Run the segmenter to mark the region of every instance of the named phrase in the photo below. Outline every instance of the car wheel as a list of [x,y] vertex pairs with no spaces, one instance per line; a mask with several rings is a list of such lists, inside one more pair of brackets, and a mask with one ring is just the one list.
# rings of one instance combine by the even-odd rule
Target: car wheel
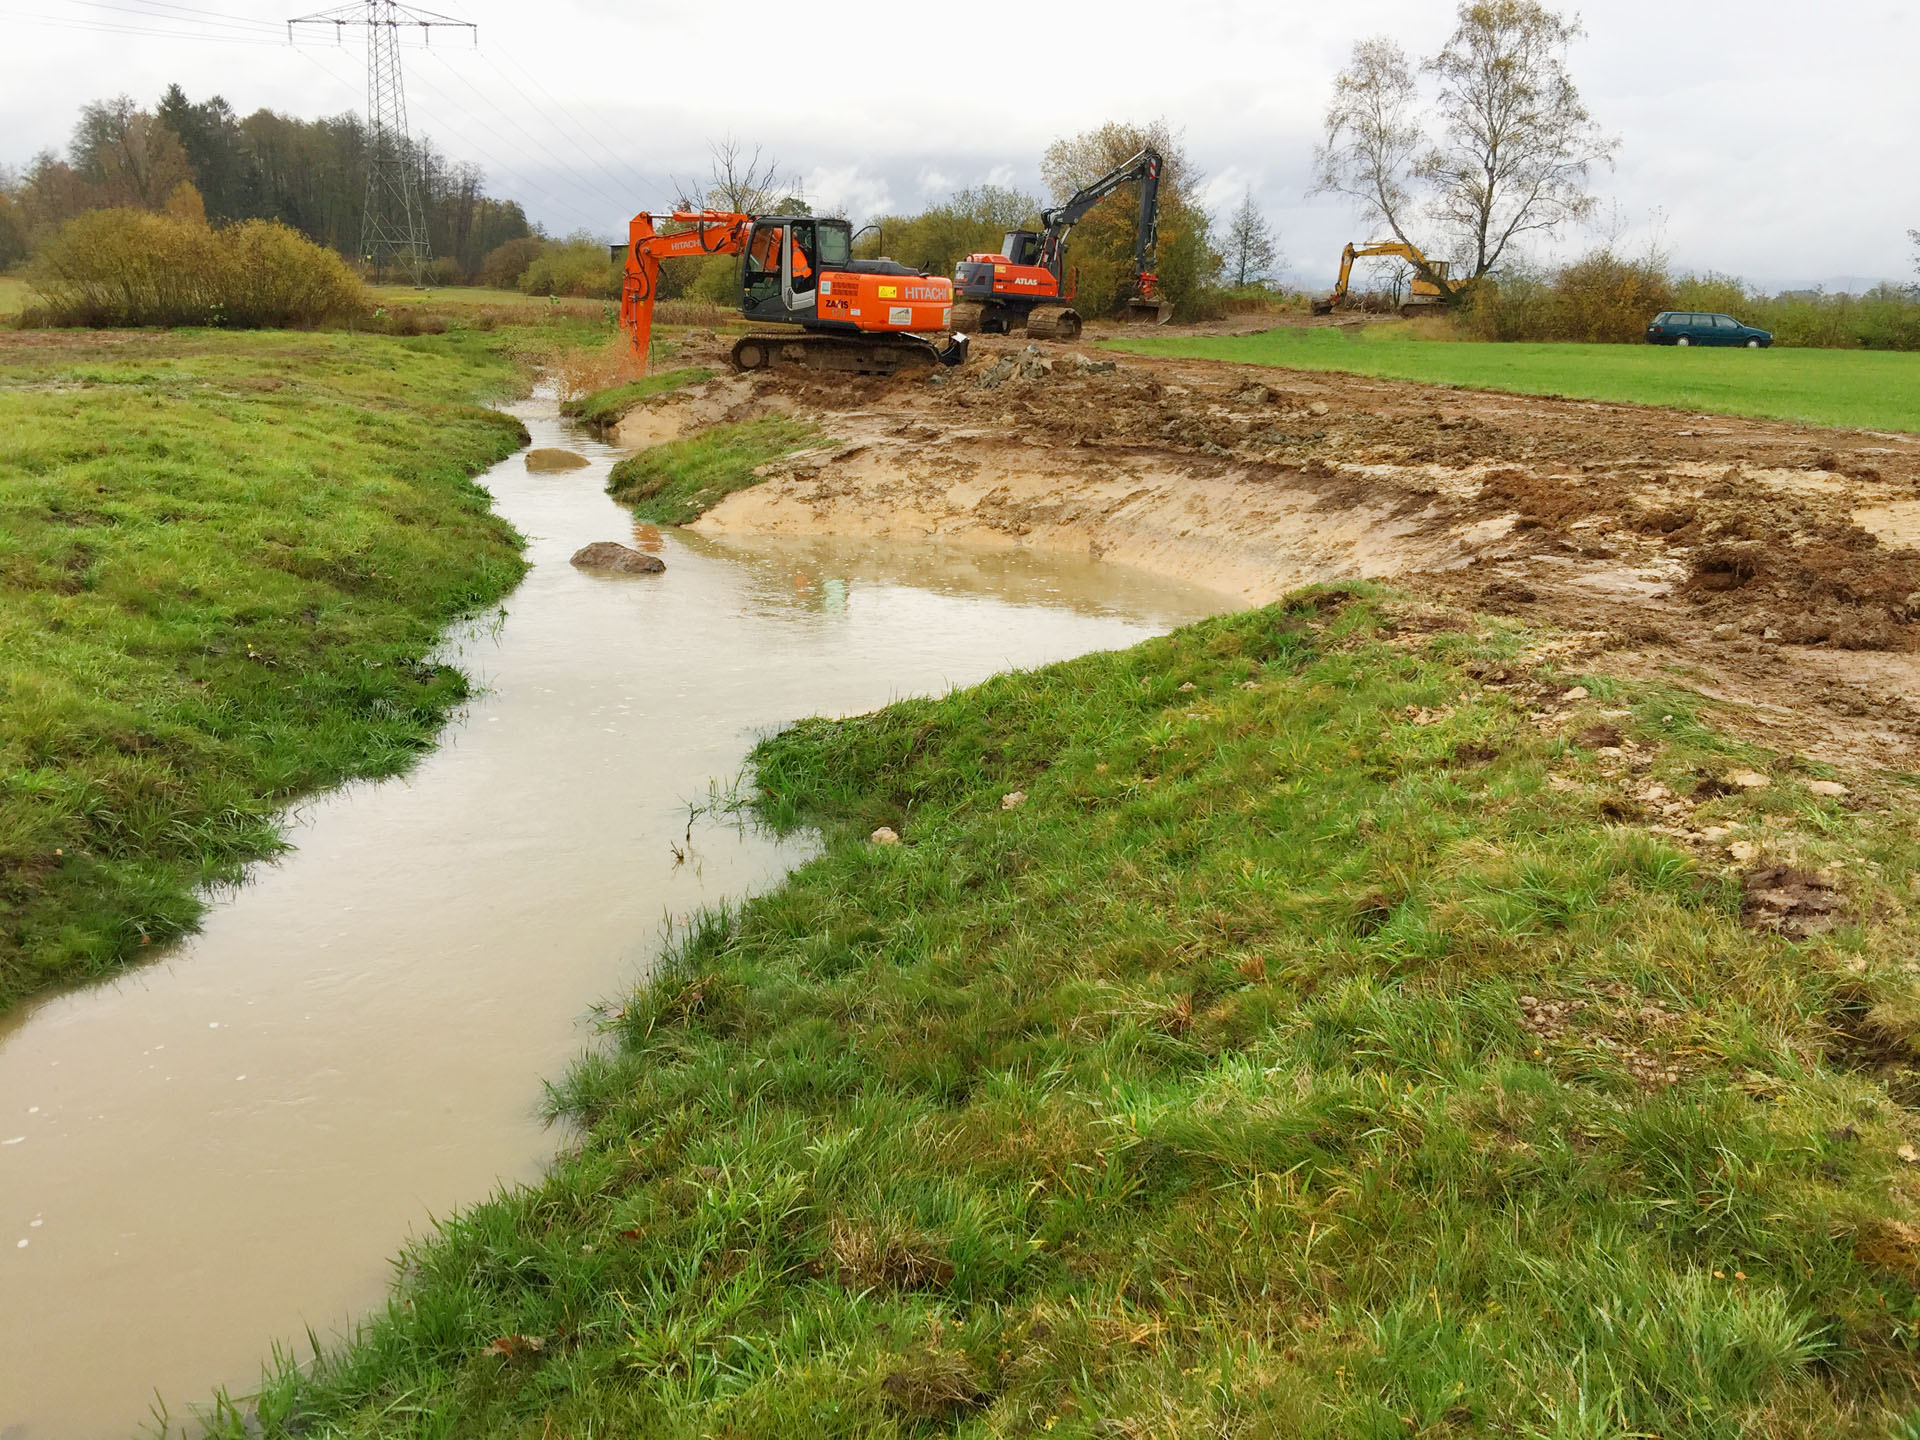
[[1755,337],[1746,342],[1746,348],[1761,348],[1761,341]]
[[1685,347],[1690,346],[1692,342],[1690,337],[1684,335],[1677,338],[1675,342],[1676,346]]

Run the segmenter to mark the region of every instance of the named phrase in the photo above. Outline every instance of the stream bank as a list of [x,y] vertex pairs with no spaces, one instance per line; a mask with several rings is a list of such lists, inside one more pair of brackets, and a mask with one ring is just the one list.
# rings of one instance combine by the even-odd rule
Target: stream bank
[[[689,818],[715,784],[729,784],[757,734],[810,713],[846,713],[1138,638],[1219,608],[1220,596],[1081,561],[845,542],[726,544],[634,527],[601,490],[617,453],[537,404],[517,408],[535,443],[584,453],[588,468],[532,475],[517,455],[483,476],[501,517],[527,536],[530,570],[499,620],[461,628],[440,655],[473,675],[480,692],[411,773],[313,798],[291,816],[288,854],[215,903],[200,934],[114,983],[46,998],[0,1021],[0,1093],[8,1106],[0,1151],[0,1423],[34,1440],[76,1440],[131,1431],[158,1393],[177,1416],[219,1384],[249,1392],[271,1340],[305,1351],[309,1324],[324,1338],[379,1303],[405,1238],[504,1184],[537,1180],[560,1139],[541,1120],[541,1085],[594,1039],[590,1007],[628,987],[690,914],[768,885],[810,849],[805,841]],[[599,578],[566,563],[583,543],[616,537],[659,550],[664,575]]]

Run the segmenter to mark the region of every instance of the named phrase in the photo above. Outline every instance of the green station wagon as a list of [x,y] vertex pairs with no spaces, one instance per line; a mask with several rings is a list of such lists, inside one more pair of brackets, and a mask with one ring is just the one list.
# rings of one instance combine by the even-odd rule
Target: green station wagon
[[1701,345],[1740,346],[1751,348],[1768,348],[1774,339],[1771,332],[1745,325],[1728,315],[1716,313],[1670,311],[1657,314],[1647,327],[1646,338],[1649,343],[1684,346]]

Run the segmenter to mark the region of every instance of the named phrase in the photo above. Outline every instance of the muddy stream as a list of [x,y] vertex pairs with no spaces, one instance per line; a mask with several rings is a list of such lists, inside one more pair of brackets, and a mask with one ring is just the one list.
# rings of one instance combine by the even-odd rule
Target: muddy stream
[[307,1355],[306,1327],[330,1337],[382,1300],[395,1252],[435,1216],[537,1175],[561,1138],[539,1120],[542,1084],[593,1038],[590,1009],[642,976],[668,928],[699,907],[768,886],[807,848],[702,818],[682,863],[690,806],[736,773],[756,733],[809,713],[844,713],[1141,638],[1228,606],[1221,596],[1112,566],[1033,553],[865,542],[728,540],[646,534],[670,567],[662,576],[593,577],[570,568],[567,556],[588,541],[635,536],[632,520],[601,491],[614,452],[533,402],[521,409],[536,446],[564,446],[590,457],[591,468],[541,475],[514,456],[483,477],[503,513],[529,537],[532,571],[498,616],[451,635],[446,652],[486,687],[409,777],[328,793],[290,816],[291,851],[216,904],[199,936],[116,982],[50,998],[0,1021],[0,1440],[83,1440],[136,1433],[161,1403],[179,1420],[221,1385],[250,1392],[274,1342]]

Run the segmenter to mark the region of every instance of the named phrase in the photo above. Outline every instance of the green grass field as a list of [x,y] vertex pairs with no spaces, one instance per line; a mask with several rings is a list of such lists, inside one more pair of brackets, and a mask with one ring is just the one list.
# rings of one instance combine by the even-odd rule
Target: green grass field
[[24,307],[28,289],[27,282],[22,279],[0,276],[0,319],[19,314]]
[[1508,344],[1411,339],[1397,326],[1369,326],[1350,334],[1337,328],[1282,328],[1247,337],[1127,339],[1105,342],[1105,347],[1147,354],[1353,373],[1434,384],[1642,404],[1840,426],[1920,432],[1920,354],[1784,348],[1757,351],[1622,345]]
[[204,908],[197,888],[276,848],[275,812],[293,796],[355,776],[395,773],[419,755],[467,686],[459,672],[424,661],[449,618],[499,598],[522,574],[516,539],[469,477],[523,442],[519,423],[475,405],[524,385],[525,370],[506,331],[409,338],[331,333],[0,332],[0,1010],[39,988],[98,975],[190,928]]
[[[259,1406],[267,1436],[1071,1437],[1075,1440],[1503,1435],[1560,1440],[1803,1440],[1920,1434],[1920,1228],[1914,1227],[1914,913],[1920,845],[1910,782],[1860,778],[1848,803],[1809,790],[1820,769],[1725,741],[1692,696],[1535,671],[1519,630],[1397,628],[1384,602],[1324,595],[851,720],[806,722],[759,746],[755,794],[772,824],[820,826],[824,850],[777,890],[700,926],[556,1093],[577,1134],[547,1179],[456,1215],[406,1257],[393,1303],[351,1345],[271,1378]],[[1797,943],[1748,926],[1737,875],[1647,829],[1640,795],[1655,782],[1765,847],[1838,874],[1839,927]],[[1729,788],[1720,777],[1753,767],[1772,783]]]

